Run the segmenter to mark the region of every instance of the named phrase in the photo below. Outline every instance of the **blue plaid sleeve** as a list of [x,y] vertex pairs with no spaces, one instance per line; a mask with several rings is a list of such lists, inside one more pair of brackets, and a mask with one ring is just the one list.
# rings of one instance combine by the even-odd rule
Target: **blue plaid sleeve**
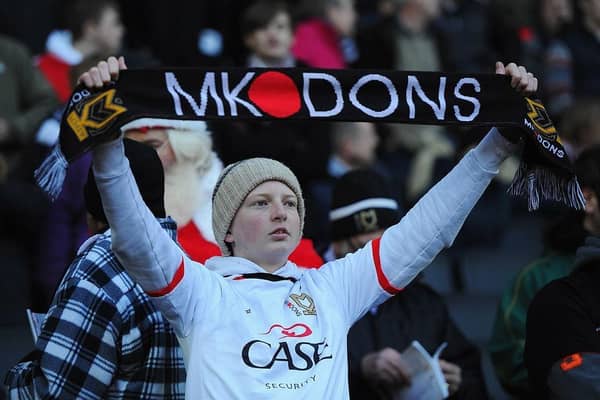
[[[106,399],[141,398],[150,400],[167,398],[183,400],[185,390],[185,371],[182,354],[174,332],[149,298],[139,286],[135,284],[120,265],[111,250],[110,236],[104,235],[99,238],[71,264],[60,285],[45,319],[34,351],[8,372],[5,381],[10,399]],[[174,239],[177,227],[172,220],[166,219],[160,223]]]
[[18,364],[9,371],[6,382],[11,399],[27,399],[34,398],[34,394],[45,399],[102,399],[112,381],[118,358],[117,342],[119,333],[114,323],[120,322],[120,315],[114,303],[108,299],[101,289],[83,280],[76,280],[61,288],[43,324],[36,346],[38,358],[32,361]]

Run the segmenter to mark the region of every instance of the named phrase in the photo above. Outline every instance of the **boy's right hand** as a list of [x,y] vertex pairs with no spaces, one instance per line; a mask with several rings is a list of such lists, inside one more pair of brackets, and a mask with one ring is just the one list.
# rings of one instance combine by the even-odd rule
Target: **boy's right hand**
[[105,61],[100,61],[96,66],[91,68],[80,76],[77,83],[83,83],[87,88],[94,89],[92,88],[100,89],[109,83],[117,80],[119,76],[119,71],[128,69],[122,56],[118,58],[111,56]]

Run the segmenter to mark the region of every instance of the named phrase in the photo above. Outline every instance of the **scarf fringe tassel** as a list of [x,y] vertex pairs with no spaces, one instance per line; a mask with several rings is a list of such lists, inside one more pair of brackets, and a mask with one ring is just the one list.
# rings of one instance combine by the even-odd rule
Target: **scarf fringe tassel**
[[536,167],[532,169],[522,161],[508,190],[509,194],[515,196],[521,196],[527,199],[529,211],[537,210],[540,205],[540,199],[545,200],[551,200],[565,204],[570,207],[575,209],[582,210],[585,206],[585,199],[575,176],[568,179],[557,175],[551,171],[540,167]]
[[53,147],[53,148],[49,154],[44,160],[40,167],[35,170],[34,175],[36,181],[38,185],[50,198],[53,202],[60,195],[67,172],[68,164],[58,144]]

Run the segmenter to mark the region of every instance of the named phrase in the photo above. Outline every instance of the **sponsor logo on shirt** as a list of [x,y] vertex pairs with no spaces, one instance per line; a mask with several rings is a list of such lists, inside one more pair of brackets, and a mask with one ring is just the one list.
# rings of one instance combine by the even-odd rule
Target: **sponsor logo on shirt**
[[268,390],[278,390],[276,389],[285,390],[295,390],[300,389],[309,384],[315,383],[318,375],[311,375],[302,381],[296,382],[286,382],[274,383],[270,382],[265,384],[265,388]]
[[249,367],[259,369],[286,368],[290,370],[303,371],[309,370],[321,362],[333,358],[332,354],[328,350],[327,338],[320,340],[311,340],[314,331],[306,324],[298,323],[288,326],[276,323],[270,326],[262,335],[269,337],[249,341],[242,347],[242,361]]
[[273,330],[280,331],[283,336],[280,337],[283,338],[287,337],[296,338],[310,336],[312,332],[311,328],[307,325],[302,323],[296,323],[289,327],[285,327],[280,324],[274,324],[270,327],[268,331],[264,333],[265,335],[270,334]]

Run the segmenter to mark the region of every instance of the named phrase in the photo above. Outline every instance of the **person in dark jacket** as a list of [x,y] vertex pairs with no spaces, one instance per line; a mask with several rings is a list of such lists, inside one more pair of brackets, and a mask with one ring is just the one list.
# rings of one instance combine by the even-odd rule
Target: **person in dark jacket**
[[600,351],[600,292],[597,288],[600,284],[600,146],[596,145],[583,151],[576,161],[575,168],[586,202],[583,226],[590,235],[586,239],[584,244],[577,249],[573,271],[567,276],[551,282],[538,292],[532,301],[527,314],[524,360],[533,394],[530,399],[579,399],[598,398],[600,391],[598,372],[600,361],[597,356]]
[[538,293],[532,302],[527,315],[527,332],[524,358],[533,392],[531,399],[597,399],[600,394],[600,381],[598,373],[600,366],[600,294],[597,287],[600,283],[600,237],[590,236],[576,254],[575,268],[569,276],[551,282]]
[[[452,320],[443,299],[431,288],[417,280],[412,282],[400,292],[379,306],[372,309],[351,328],[348,338],[351,399],[389,399],[394,391],[411,383],[411,367],[402,359],[401,352],[416,339],[431,355],[442,343],[447,342],[447,348],[441,353],[440,365],[452,399],[487,399],[487,394],[480,366],[480,353],[476,346],[468,341]],[[361,169],[348,172],[337,181],[334,187],[332,209],[330,216],[332,236],[332,249],[337,259],[364,246],[367,242],[380,236],[384,229],[396,223],[400,216],[398,203],[390,194],[385,179],[372,170]]]

